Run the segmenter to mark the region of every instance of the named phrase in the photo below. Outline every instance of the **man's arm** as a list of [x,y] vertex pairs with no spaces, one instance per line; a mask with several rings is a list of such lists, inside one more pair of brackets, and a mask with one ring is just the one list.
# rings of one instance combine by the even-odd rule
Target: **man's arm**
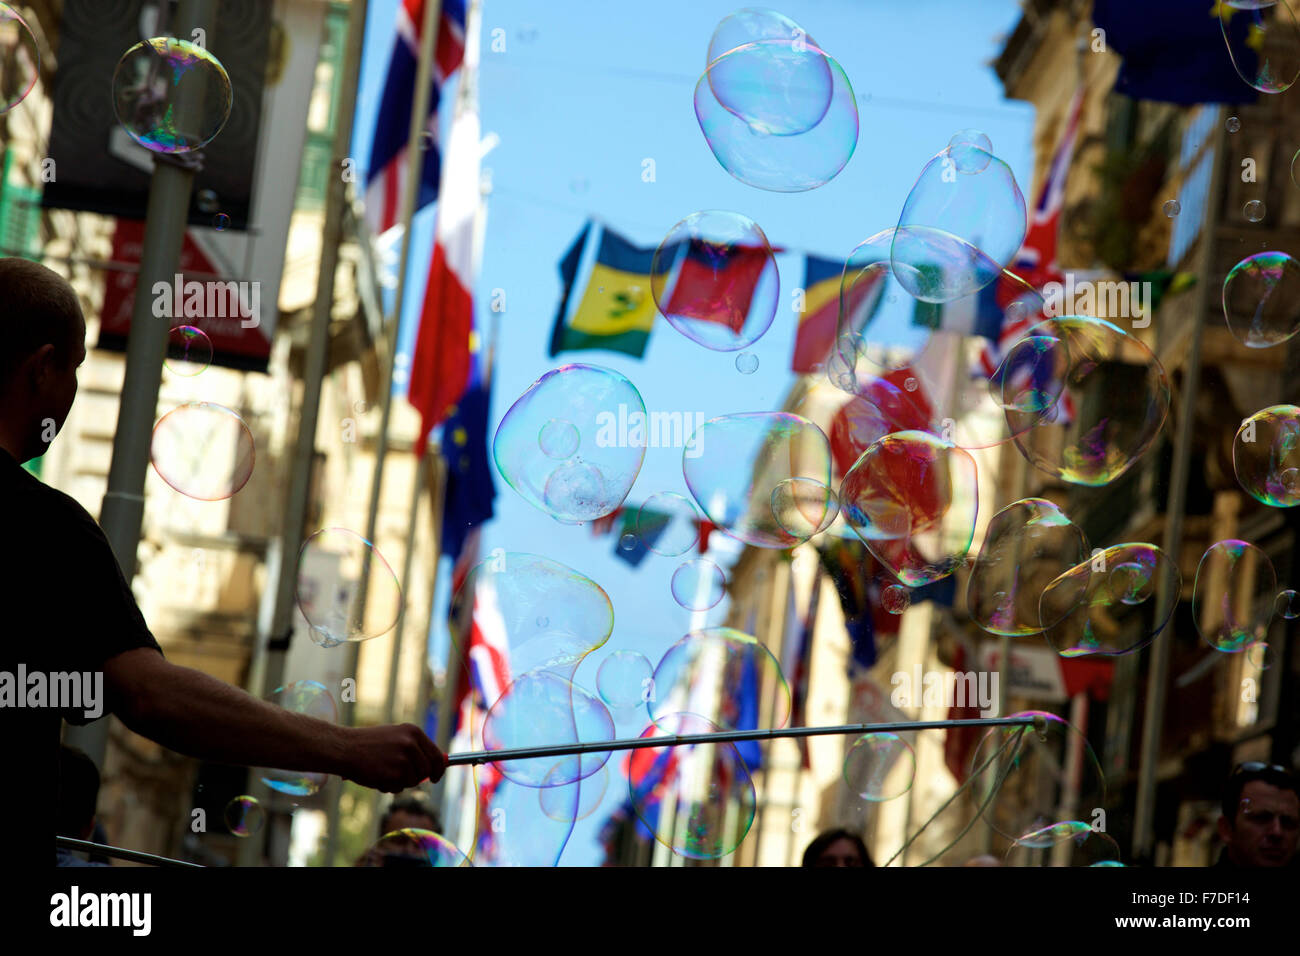
[[128,728],[177,752],[212,762],[336,774],[370,788],[395,792],[429,779],[437,782],[445,768],[445,757],[420,729],[411,724],[363,728],[342,727],[271,705],[202,672],[169,663],[153,648],[139,648],[113,656],[103,666],[110,708]]

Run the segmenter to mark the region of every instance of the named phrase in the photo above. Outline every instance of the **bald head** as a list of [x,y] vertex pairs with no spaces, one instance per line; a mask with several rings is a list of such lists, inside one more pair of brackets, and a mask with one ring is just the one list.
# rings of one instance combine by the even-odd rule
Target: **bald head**
[[20,462],[41,456],[68,416],[77,389],[76,370],[85,357],[85,322],[75,291],[60,275],[41,265],[21,258],[0,258],[0,445]]

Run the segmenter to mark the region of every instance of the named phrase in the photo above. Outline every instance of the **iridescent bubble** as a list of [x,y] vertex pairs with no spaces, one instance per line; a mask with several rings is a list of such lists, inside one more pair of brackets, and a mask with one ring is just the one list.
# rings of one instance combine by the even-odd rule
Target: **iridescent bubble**
[[1278,593],[1275,603],[1275,614],[1287,620],[1293,620],[1300,616],[1300,599],[1294,589],[1286,589]]
[[731,175],[746,184],[770,191],[791,192],[811,190],[833,179],[851,158],[858,141],[858,113],[851,84],[836,60],[810,42],[794,43],[787,39],[761,39],[733,49],[712,60],[695,87],[694,104],[699,126],[718,163]]
[[1286,253],[1271,251],[1245,257],[1229,271],[1224,281],[1222,301],[1224,313],[1229,329],[1238,340],[1250,348],[1266,348],[1288,340],[1300,330],[1300,263]]
[[838,500],[833,490],[815,479],[797,477],[782,480],[774,487],[771,498],[771,506],[774,519],[779,527],[793,538],[804,541],[828,529],[839,513]]
[[927,164],[907,198],[891,245],[891,263],[895,277],[915,299],[942,304],[971,295],[994,281],[1021,247],[1026,233],[1026,205],[1008,164],[975,146],[965,143],[945,149]]
[[1174,199],[1166,200],[1162,207],[1162,211],[1167,218],[1174,218],[1181,212],[1181,205],[1179,201]]
[[240,416],[230,409],[214,403],[199,402],[181,405],[164,415],[154,426],[151,445],[151,461],[157,474],[174,490],[189,497],[206,501],[224,500],[241,490],[252,475],[255,459],[254,441],[251,432]]
[[538,437],[540,450],[546,457],[563,462],[572,457],[578,450],[581,438],[579,431],[571,422],[552,418],[543,426]]
[[231,799],[224,809],[224,818],[228,828],[233,835],[241,837],[248,837],[260,832],[265,822],[266,814],[260,803],[255,797],[248,795],[240,795]]
[[[566,744],[600,742],[614,739],[614,724],[608,709],[596,698],[564,677],[550,670],[538,669],[526,673],[514,680],[488,712],[483,724],[483,744],[488,751]],[[532,757],[495,761],[494,765],[507,778],[520,785],[534,787],[559,787],[590,776],[598,771],[609,758],[608,750],[561,757]]]
[[1239,118],[1235,116],[1229,116],[1225,122],[1225,127],[1229,133],[1236,133],[1241,127],[1241,123]]
[[1082,807],[1105,806],[1106,783],[1096,754],[1084,735],[1057,715],[1040,711],[1024,711],[1010,716],[1017,717],[1033,716],[1041,720],[1040,728],[998,727],[987,732],[975,749],[971,764],[972,769],[983,768],[977,776],[975,793],[990,793],[989,784],[1001,779],[1002,783],[992,795],[983,811],[983,817],[994,831],[1012,840],[1026,833],[1044,828],[1059,820],[1058,794],[1072,783]]
[[[509,409],[496,430],[492,451],[499,474],[530,504],[564,523],[582,523],[612,513],[621,506],[640,470],[648,442],[649,423],[641,396],[626,377],[610,369],[573,363],[553,370],[539,378]],[[576,432],[583,453],[560,462],[543,451],[540,435],[553,420],[569,424]],[[555,451],[573,436],[561,426]]]
[[1026,335],[1010,347],[995,373],[989,380],[990,395],[999,408],[1016,413],[1017,423],[1038,413],[1040,421],[1049,416],[1066,387],[1066,382],[1071,366],[1068,346],[1065,341],[1050,335]]
[[[347,641],[363,641],[385,634],[395,626],[402,606],[401,588],[396,574],[374,544],[351,530],[334,527],[319,530],[308,536],[300,552],[296,603],[310,626],[313,640],[327,648]],[[334,593],[320,593],[320,582],[325,575],[338,582]],[[359,585],[364,576],[367,582],[364,618]]]
[[870,446],[844,477],[840,492],[841,509],[846,521],[873,554],[901,583],[914,588],[949,575],[962,563],[971,546],[978,506],[977,469],[971,454],[920,430],[888,434]]
[[1267,642],[1262,641],[1249,645],[1246,649],[1246,657],[1251,666],[1260,671],[1270,669],[1276,662],[1278,656],[1274,647]]
[[647,682],[654,675],[651,663],[643,654],[634,651],[622,650],[611,653],[600,665],[597,672],[596,685],[600,699],[612,710],[623,712],[643,705]]
[[[337,722],[337,706],[330,692],[322,683],[312,680],[299,680],[277,688],[269,699],[272,704],[292,713],[300,714],[330,723]],[[303,771],[290,771],[267,768],[259,771],[262,782],[277,792],[306,797],[319,791],[327,779],[328,774]]]
[[1293,507],[1300,503],[1300,486],[1296,485],[1297,470],[1300,466],[1300,407],[1289,405],[1277,405],[1260,410],[1242,422],[1232,443],[1234,469],[1240,486],[1261,503],[1274,507]]
[[216,231],[222,232],[229,228],[231,221],[230,217],[224,213],[218,213],[213,220],[213,226]]
[[782,527],[773,511],[772,498],[777,486],[791,478],[808,478],[826,488],[831,484],[830,448],[826,436],[812,421],[789,413],[754,412],[719,417],[705,422],[693,435],[683,455],[683,473],[688,489],[709,520],[725,533],[755,547],[786,549],[802,541]]
[[[905,367],[918,358],[930,340],[931,328],[901,318],[898,313],[912,307],[909,296],[901,289],[890,265],[890,251],[895,233],[892,228],[877,233],[856,246],[847,258],[841,277],[836,346],[831,357],[836,373],[853,372],[863,375]],[[832,380],[845,391],[855,391],[852,380],[842,385]],[[900,303],[900,297],[908,299],[900,309],[889,308]]]
[[759,364],[758,356],[750,352],[743,352],[736,356],[735,365],[736,369],[742,374],[751,374],[757,371]]
[[1047,643],[1065,658],[1090,655],[1119,656],[1134,652],[1152,643],[1171,618],[1178,601],[1157,599],[1168,587],[1172,596],[1181,593],[1181,574],[1160,548],[1144,543],[1124,543],[1096,552],[1043,587],[1038,603],[1038,613]]
[[1265,640],[1278,591],[1275,571],[1266,553],[1251,543],[1235,539],[1229,539],[1210,545],[1198,565],[1193,594],[1192,608],[1197,630],[1211,647],[1223,652],[1238,652],[1255,643]]
[[750,635],[728,627],[713,627],[694,630],[668,648],[655,670],[647,702],[650,718],[661,725],[671,715],[689,713],[702,717],[724,730],[759,728],[758,715],[737,711],[732,704],[746,684],[763,690],[765,700],[762,726],[784,727],[789,719],[791,702],[790,693],[779,664],[767,648]]
[[843,777],[851,792],[869,802],[882,802],[900,797],[911,788],[915,778],[916,762],[912,748],[898,735],[887,732],[872,732],[859,737],[850,748],[843,767]]
[[1061,375],[1063,389],[1046,417],[1041,410],[1022,411],[1009,407],[1004,408],[1007,425],[1019,450],[1036,468],[1072,484],[1095,486],[1108,484],[1127,472],[1155,441],[1169,412],[1170,390],[1164,369],[1144,343],[1105,320],[1075,316],[1047,319],[1027,331],[1028,336],[1050,336],[1065,345],[1060,355],[1068,358],[1068,367]]
[[[719,859],[735,851],[750,830],[756,810],[756,796],[750,772],[737,747],[730,743],[710,743],[679,746],[649,747],[633,751],[628,766],[630,804],[641,823],[676,854],[693,859]],[[720,726],[691,713],[676,713],[645,729],[642,738],[717,733]],[[665,821],[674,821],[672,828],[658,826],[662,814]]]
[[222,64],[205,49],[190,42],[169,37],[156,37],[137,44],[122,55],[111,83],[117,119],[125,130],[137,143],[154,152],[170,154],[184,153],[204,147],[219,134],[230,115],[232,102],[231,82]]
[[211,342],[207,335],[196,327],[185,325],[170,329],[168,349],[164,363],[166,368],[175,374],[186,377],[192,377],[200,373],[210,365],[213,351]]
[[471,866],[470,861],[447,839],[432,831],[415,828],[405,828],[385,834],[364,857],[360,865],[378,867],[448,867]]
[[[775,11],[749,8],[730,15],[719,23],[710,42],[707,63],[713,66],[707,73],[711,92],[717,103],[755,130],[770,135],[789,136],[807,132],[824,120],[834,92],[834,76],[823,55],[808,51],[808,43],[815,44],[795,22]],[[743,56],[720,58],[741,47],[748,48]]]
[[[560,563],[534,554],[498,551],[472,569],[453,597],[450,618],[459,625],[450,628],[453,642],[467,641],[471,617],[485,642],[495,650],[490,656],[493,666],[482,670],[485,705],[491,707],[510,680],[544,669],[570,680],[583,658],[606,643],[613,629],[613,609],[607,593],[589,578]],[[464,653],[466,648],[459,646],[456,653]]]
[[[993,151],[990,138],[984,132],[974,129],[963,129],[954,134],[949,142],[948,147],[954,151],[951,155],[959,161],[958,171],[967,174],[982,172],[987,166]],[[960,150],[962,145],[974,147],[974,150]],[[964,166],[960,164],[967,160],[973,161]]]
[[637,513],[636,533],[638,538],[648,550],[656,554],[672,557],[681,555],[696,546],[699,541],[699,515],[693,503],[683,496],[669,492],[661,492],[648,497]]
[[1249,222],[1260,222],[1264,218],[1266,211],[1265,204],[1259,200],[1250,200],[1245,203],[1243,207],[1243,215]]
[[625,551],[630,551],[635,549],[638,540],[636,535],[631,533],[625,533],[620,539],[620,548]]
[[972,619],[983,629],[997,635],[1027,637],[1060,622],[1083,599],[1089,577],[1071,578],[1073,604],[1062,593],[1051,603],[1057,618],[1042,619],[1038,599],[1055,579],[1086,560],[1089,554],[1086,536],[1054,503],[1040,498],[1028,498],[1013,503],[998,511],[989,522],[984,542],[967,582],[967,607]]
[[1234,2],[1218,4],[1221,30],[1232,62],[1237,72],[1245,82],[1260,92],[1275,94],[1287,90],[1300,75],[1300,24],[1287,1],[1260,3],[1238,0]]
[[881,595],[882,604],[887,611],[892,614],[901,614],[910,607],[911,599],[908,589],[900,585],[889,585],[884,588]]
[[[544,786],[537,791],[541,808],[545,816],[558,821],[576,821],[589,817],[600,807],[609,786],[609,774],[607,766],[602,766],[597,772],[578,781],[561,785]],[[571,788],[577,789],[577,800],[567,791]]]
[[[583,781],[541,788],[520,785],[507,778],[491,775],[486,770],[479,773],[475,782],[478,798],[477,830],[473,856],[475,866],[556,867],[574,829],[573,818],[577,815]],[[547,795],[547,806],[556,816],[548,815],[538,803],[544,790],[554,791]]]
[[764,335],[773,322],[780,296],[778,272],[773,252],[763,231],[756,223],[741,214],[723,211],[696,212],[674,225],[656,250],[651,265],[651,291],[657,307],[671,325],[692,341],[716,351],[736,351],[747,348]]
[[1294,184],[1300,186],[1300,150],[1296,151],[1291,162],[1291,177]]
[[713,608],[720,602],[726,591],[726,578],[721,568],[711,560],[700,558],[684,562],[675,570],[671,580],[671,592],[676,603],[687,610],[704,611]]
[[1063,821],[1035,829],[1019,836],[1005,854],[1009,865],[1036,866],[1073,866],[1084,867],[1110,865],[1118,865],[1119,848],[1115,840],[1103,832],[1094,830],[1092,824],[1082,821]]
[[4,79],[0,94],[0,116],[20,104],[34,87],[40,73],[40,58],[37,44],[25,20],[7,3],[0,3],[0,74]]

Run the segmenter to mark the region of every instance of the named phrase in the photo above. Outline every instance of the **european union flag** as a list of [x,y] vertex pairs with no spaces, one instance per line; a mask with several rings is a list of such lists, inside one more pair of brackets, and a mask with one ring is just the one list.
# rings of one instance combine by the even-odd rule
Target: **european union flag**
[[459,556],[469,531],[493,517],[495,490],[489,458],[488,435],[490,400],[490,385],[482,379],[476,361],[469,387],[458,403],[452,414],[443,424],[442,451],[447,463],[447,479],[443,513],[441,551],[455,560]]
[[[1229,42],[1242,60],[1237,66],[1253,77],[1257,61],[1250,11],[1235,9],[1222,0],[1094,0],[1093,23],[1104,32],[1105,45],[1124,57],[1113,91],[1134,98],[1182,104],[1254,102],[1257,92],[1239,76],[1228,50]],[[1226,20],[1226,43],[1220,15]]]

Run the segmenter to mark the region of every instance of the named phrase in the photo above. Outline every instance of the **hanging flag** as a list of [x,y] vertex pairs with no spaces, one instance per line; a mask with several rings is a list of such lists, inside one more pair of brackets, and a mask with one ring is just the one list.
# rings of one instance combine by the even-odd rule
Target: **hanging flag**
[[438,210],[434,250],[411,367],[407,400],[422,416],[416,451],[422,453],[431,429],[443,421],[468,388],[474,347],[472,293],[475,269],[475,224],[480,202],[480,125],[476,109],[464,108],[453,122],[448,151],[447,193]]
[[[799,315],[790,371],[800,374],[811,374],[817,365],[825,362],[839,335],[841,303],[840,296],[844,265],[842,261],[805,256],[803,311]],[[886,270],[878,270],[854,284],[845,305],[845,330],[860,331],[874,314],[883,300]]]
[[[979,739],[987,732],[985,728],[966,725],[948,727],[945,734],[944,751],[945,765],[959,784],[965,783],[971,769],[971,755]],[[971,720],[983,716],[978,705],[978,701],[963,699],[964,706],[959,706],[954,702],[947,715],[948,720]],[[958,642],[952,667],[955,672],[963,673],[973,655],[969,654],[964,644]]]
[[443,508],[441,552],[455,562],[459,557],[470,532],[493,517],[495,489],[488,445],[490,386],[481,375],[475,360],[470,386],[443,427],[442,453],[448,466]]
[[859,668],[871,668],[876,662],[876,637],[897,635],[901,625],[901,615],[890,613],[883,608],[881,579],[887,574],[861,542],[844,539],[829,539],[820,550],[821,566],[836,587],[852,649],[851,662]]
[[[665,513],[661,514],[652,510],[624,508],[622,512],[619,531],[614,546],[614,555],[635,568],[651,553],[651,549],[669,525],[672,516]],[[634,539],[631,547],[624,547],[624,538],[630,535]]]
[[[651,266],[655,250],[639,248],[601,224],[589,221],[560,262],[563,290],[555,321],[549,353],[551,357],[562,351],[601,349],[623,352],[638,358],[643,355],[658,311],[651,292]],[[579,278],[583,278],[581,298],[572,296]]]
[[[372,142],[365,201],[367,221],[373,233],[380,234],[400,223],[408,173],[407,153],[426,0],[404,0],[398,10],[394,42]],[[465,44],[465,0],[443,0],[434,57],[428,115],[423,141],[418,146],[424,153],[415,209],[420,209],[437,198],[441,173],[441,157],[438,141],[438,113],[441,86],[463,61]]]
[[965,335],[978,335],[990,341],[996,341],[1003,319],[1003,312],[997,301],[997,279],[976,292],[946,303],[935,303],[915,300],[913,312],[912,324],[933,330]]
[[[1092,19],[1107,47],[1122,55],[1123,61],[1113,89],[1117,93],[1134,98],[1181,104],[1255,102],[1257,92],[1238,75],[1228,51],[1228,42],[1243,62],[1237,64],[1249,75],[1254,76],[1263,35],[1252,34],[1252,13],[1247,3],[1228,0],[1145,0],[1141,4],[1128,0],[1094,0]],[[1228,39],[1225,43],[1220,12],[1227,18]]]
[[449,613],[449,628],[454,647],[459,650],[459,678],[456,689],[455,711],[458,715],[468,699],[482,710],[489,710],[502,695],[510,683],[508,639],[490,575],[477,576],[471,589],[465,587],[479,552],[481,527],[475,527],[469,534],[453,574],[453,596]]
[[719,323],[739,335],[748,317],[755,292],[766,268],[771,261],[772,250],[766,246],[731,245],[721,250],[716,243],[694,237],[677,248],[676,255],[663,254],[660,260],[673,263],[665,286],[668,300],[664,310],[669,314],[689,316],[691,320]]

